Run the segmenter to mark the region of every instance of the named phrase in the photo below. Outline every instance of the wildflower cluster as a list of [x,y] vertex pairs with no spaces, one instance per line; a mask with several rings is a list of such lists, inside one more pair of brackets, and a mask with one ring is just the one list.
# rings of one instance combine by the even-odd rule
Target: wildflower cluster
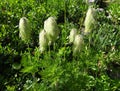
[[[42,54],[46,49],[48,45],[49,46],[56,41],[57,37],[59,36],[59,32],[60,32],[56,21],[54,17],[50,17],[44,21],[44,28],[41,32],[40,30],[39,37],[39,49]],[[73,28],[70,32],[69,38],[69,42],[72,43],[73,43],[73,55],[75,55],[79,54],[82,46],[84,44],[83,35],[77,33],[77,29]],[[20,20],[19,25],[20,32],[20,36],[22,40],[27,41],[31,39],[31,27],[29,22],[27,18],[26,17],[22,17]],[[84,21],[85,26],[84,35],[86,35],[92,31],[95,25],[96,21],[94,17],[95,17],[96,11],[94,8],[90,7],[89,7],[87,12],[86,14],[85,23]]]

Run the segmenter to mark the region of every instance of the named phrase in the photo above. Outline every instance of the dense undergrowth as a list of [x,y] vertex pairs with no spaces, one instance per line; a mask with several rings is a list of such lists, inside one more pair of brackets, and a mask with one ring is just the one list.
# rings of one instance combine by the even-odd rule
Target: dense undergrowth
[[[119,91],[120,89],[120,2],[114,2],[110,3],[105,7],[103,7],[103,11],[99,10],[96,17],[97,21],[97,25],[88,36],[84,36],[84,45],[80,53],[76,57],[72,56],[72,49],[71,45],[67,45],[69,41],[67,37],[68,37],[71,29],[76,27],[80,34],[84,28],[84,21],[88,7],[89,5],[85,3],[81,0],[14,0],[2,0],[0,3],[0,87],[1,91]],[[38,44],[39,40],[39,33],[43,27],[44,21],[51,16],[55,16],[58,24],[60,33],[59,38],[56,40],[55,49],[53,45],[44,52],[45,53],[40,53]],[[31,43],[27,44],[19,38],[19,27],[18,29],[19,19],[24,16],[30,20],[32,29],[32,38]],[[100,6],[94,5],[95,9]]]

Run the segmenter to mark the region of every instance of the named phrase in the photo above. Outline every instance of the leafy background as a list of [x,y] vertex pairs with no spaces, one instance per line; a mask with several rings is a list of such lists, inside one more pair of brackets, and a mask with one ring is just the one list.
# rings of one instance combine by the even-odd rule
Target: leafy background
[[[0,87],[1,91],[119,91],[120,89],[120,30],[120,4],[119,0],[115,0],[117,2],[107,3],[103,11],[97,12],[97,26],[92,32],[89,36],[84,36],[85,43],[83,49],[80,54],[76,57],[72,56],[72,46],[65,46],[68,42],[67,36],[68,36],[70,31],[74,26],[76,29],[77,27],[79,34],[84,27],[84,21],[86,14],[89,5],[85,3],[81,0],[8,0],[2,0],[0,3]],[[49,16],[54,16],[57,18],[57,22],[59,27],[60,35],[58,40],[56,40],[55,50],[52,45],[49,50],[42,54],[39,51],[38,39],[39,33],[43,27],[44,22]],[[19,37],[19,31],[18,26],[20,18],[24,16],[27,17],[30,21],[32,25],[32,40],[30,44],[23,43]],[[95,5],[95,8],[100,7]]]

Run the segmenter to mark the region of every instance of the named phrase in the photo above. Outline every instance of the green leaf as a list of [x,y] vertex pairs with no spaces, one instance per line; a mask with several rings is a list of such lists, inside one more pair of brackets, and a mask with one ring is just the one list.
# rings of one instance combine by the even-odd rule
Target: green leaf
[[21,70],[21,72],[26,73],[32,73],[32,74],[38,71],[37,67],[33,66],[28,66],[24,68]]

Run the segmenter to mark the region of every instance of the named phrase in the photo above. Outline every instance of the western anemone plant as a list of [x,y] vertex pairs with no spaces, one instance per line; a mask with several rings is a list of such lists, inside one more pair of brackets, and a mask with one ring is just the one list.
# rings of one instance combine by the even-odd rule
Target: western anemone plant
[[84,43],[83,36],[79,34],[78,33],[75,37],[73,44],[73,54],[74,56],[80,53],[82,47]]
[[84,22],[85,28],[84,33],[85,35],[89,33],[94,29],[96,22],[95,18],[96,12],[95,8],[92,8],[91,5],[88,9],[87,14],[86,12],[86,17]]
[[57,38],[59,34],[59,32],[58,28],[57,23],[54,17],[49,17],[48,19],[44,21],[44,28],[39,34],[39,44],[40,52],[43,53],[46,49],[49,44],[49,46],[53,43],[54,43]]
[[73,56],[77,56],[80,52],[83,45],[84,44],[83,35],[77,33],[77,29],[73,28],[70,32],[69,39],[69,43],[73,43]]
[[31,38],[31,29],[32,31],[31,26],[29,21],[26,17],[22,17],[19,22],[19,35],[22,40],[28,43],[30,42]]
[[39,34],[39,44],[40,52],[43,53],[46,49],[46,48],[48,45],[48,40],[46,35],[46,31],[43,29]]
[[76,35],[77,35],[77,29],[73,28],[70,32],[69,38],[69,42],[72,43],[73,43],[74,40]]
[[54,17],[49,17],[48,19],[44,21],[44,29],[46,32],[46,33],[49,43],[50,46],[54,41],[55,43],[55,41],[57,38],[59,34],[59,32],[58,28],[57,23]]

